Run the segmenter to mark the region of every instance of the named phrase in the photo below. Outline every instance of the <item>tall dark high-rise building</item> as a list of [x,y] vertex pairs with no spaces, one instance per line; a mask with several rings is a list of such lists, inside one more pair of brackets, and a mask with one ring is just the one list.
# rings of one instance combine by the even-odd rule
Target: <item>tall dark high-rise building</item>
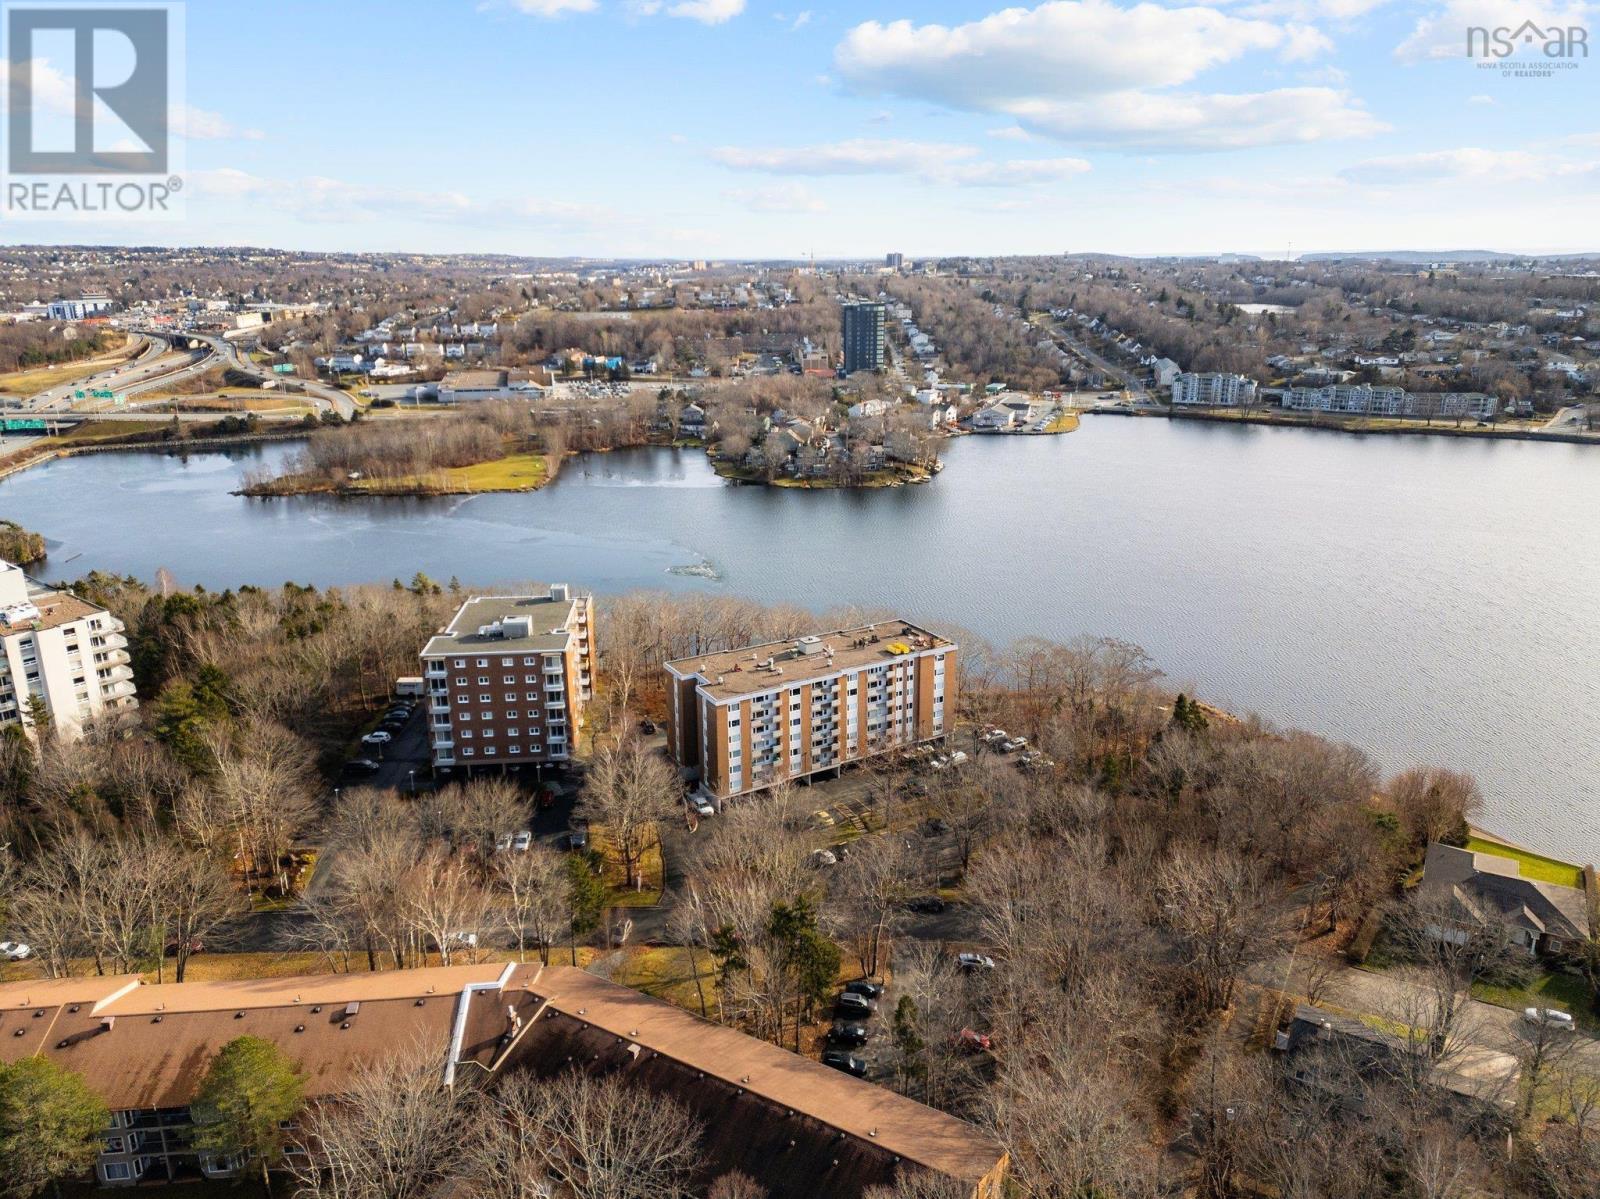
[[896,270],[902,269],[904,262],[904,257],[902,253],[898,252],[891,252],[885,255],[885,265],[889,268]]
[[844,368],[847,373],[863,370],[880,370],[884,366],[886,309],[881,302],[848,302],[842,306],[842,332],[844,348]]

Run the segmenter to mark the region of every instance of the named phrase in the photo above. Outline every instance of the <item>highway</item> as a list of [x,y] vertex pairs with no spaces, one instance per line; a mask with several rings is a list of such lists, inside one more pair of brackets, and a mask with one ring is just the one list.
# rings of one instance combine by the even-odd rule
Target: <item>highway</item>
[[[295,380],[292,388],[283,377],[242,357],[237,346],[220,337],[194,333],[139,330],[134,332],[148,344],[129,362],[81,380],[53,387],[20,402],[18,410],[33,413],[73,411],[78,391],[99,390],[116,392],[127,402],[142,393],[171,386],[214,369],[228,369],[258,381],[274,380],[286,392],[302,390],[318,413],[335,412],[344,420],[352,420],[357,408],[345,393],[314,380]],[[173,352],[169,343],[199,341],[205,348]]]

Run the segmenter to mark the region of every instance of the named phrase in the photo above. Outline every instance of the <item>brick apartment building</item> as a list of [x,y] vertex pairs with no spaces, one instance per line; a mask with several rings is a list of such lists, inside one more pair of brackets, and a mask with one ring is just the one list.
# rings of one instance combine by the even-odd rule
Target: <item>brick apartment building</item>
[[49,589],[27,578],[22,568],[0,559],[0,727],[19,723],[32,734],[30,699],[39,702],[57,734],[73,740],[90,721],[128,712],[138,707],[123,622],[70,592]]
[[[120,1186],[239,1175],[250,1164],[197,1151],[190,1106],[214,1056],[242,1034],[276,1044],[302,1074],[307,1104],[337,1101],[364,1065],[418,1044],[437,1051],[443,1081],[489,1085],[506,1072],[526,1071],[541,1079],[580,1069],[681,1103],[702,1127],[693,1187],[703,1195],[713,1179],[736,1169],[753,1177],[771,1199],[859,1199],[868,1188],[890,1184],[900,1169],[921,1167],[944,1177],[971,1199],[999,1199],[1007,1163],[1005,1152],[987,1133],[961,1120],[592,974],[566,966],[487,964],[251,980],[146,985],[136,975],[0,981],[0,1064],[39,1055],[80,1076],[113,1113],[94,1168],[100,1183]],[[302,1162],[317,1150],[296,1119],[287,1127],[289,1157]]]
[[434,768],[441,770],[567,763],[573,752],[587,702],[592,698],[596,663],[592,596],[574,594],[566,584],[553,584],[546,595],[472,597],[463,603],[448,626],[429,641],[420,654],[429,700],[429,720]]
[[697,656],[667,663],[669,699],[666,749],[687,777],[698,779],[704,791],[720,799],[762,789],[780,780],[802,778],[894,749],[945,737],[954,714],[957,646],[953,642],[903,621],[889,620],[859,628],[803,637],[797,640]]

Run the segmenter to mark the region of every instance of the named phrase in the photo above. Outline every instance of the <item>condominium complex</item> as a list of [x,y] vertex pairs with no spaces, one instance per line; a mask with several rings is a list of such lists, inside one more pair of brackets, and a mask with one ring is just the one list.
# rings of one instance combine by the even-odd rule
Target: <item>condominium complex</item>
[[37,717],[45,717],[58,735],[76,739],[90,721],[126,712],[138,707],[123,622],[104,610],[69,592],[51,590],[29,579],[19,566],[0,560],[0,726],[18,724],[31,731]]
[[1284,391],[1282,404],[1285,409],[1336,413],[1399,416],[1488,419],[1498,413],[1499,403],[1495,396],[1474,392],[1413,393],[1395,385],[1334,384],[1320,387],[1293,387]]
[[802,778],[893,749],[945,737],[955,708],[957,646],[947,639],[897,619],[859,628],[678,660],[665,665],[669,677],[668,752],[687,778],[698,779],[704,791],[718,799],[759,790],[781,780]]
[[1184,372],[1177,375],[1172,382],[1172,404],[1177,405],[1232,407],[1247,406],[1255,401],[1258,387],[1254,380],[1242,375],[1213,372],[1205,373]]
[[[250,1162],[196,1150],[191,1105],[214,1057],[241,1035],[261,1038],[277,1046],[301,1072],[309,1106],[339,1100],[366,1065],[413,1046],[435,1055],[442,1082],[490,1086],[513,1072],[546,1079],[578,1070],[683,1105],[699,1124],[693,1193],[705,1194],[715,1179],[736,1169],[752,1177],[770,1199],[859,1199],[868,1188],[889,1186],[905,1164],[931,1171],[964,1199],[999,1199],[1007,1155],[988,1134],[962,1120],[570,966],[493,964],[234,981],[144,985],[136,974],[0,982],[0,1065],[39,1055],[82,1078],[112,1112],[93,1171],[102,1184],[121,1185],[232,1176],[251,1170]],[[286,1153],[293,1164],[318,1151],[300,1117],[286,1124]]]
[[555,584],[543,595],[473,597],[464,602],[448,626],[429,641],[420,654],[430,703],[429,720],[435,769],[448,769],[564,763],[570,759],[586,703],[592,698],[596,661],[592,596],[574,594],[566,584]]
[[842,333],[844,352],[844,369],[848,373],[864,370],[879,370],[884,366],[886,349],[885,338],[886,308],[881,302],[846,302],[842,308]]

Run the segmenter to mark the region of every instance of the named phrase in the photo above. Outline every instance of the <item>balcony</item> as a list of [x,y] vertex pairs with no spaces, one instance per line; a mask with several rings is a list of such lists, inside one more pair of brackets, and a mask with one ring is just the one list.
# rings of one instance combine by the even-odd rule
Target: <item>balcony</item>
[[102,688],[102,695],[109,697],[123,698],[133,696],[137,690],[132,682],[123,680],[112,683]]
[[433,679],[442,680],[447,677],[447,673],[446,669],[442,667],[431,668],[426,672],[425,677],[431,680]]

